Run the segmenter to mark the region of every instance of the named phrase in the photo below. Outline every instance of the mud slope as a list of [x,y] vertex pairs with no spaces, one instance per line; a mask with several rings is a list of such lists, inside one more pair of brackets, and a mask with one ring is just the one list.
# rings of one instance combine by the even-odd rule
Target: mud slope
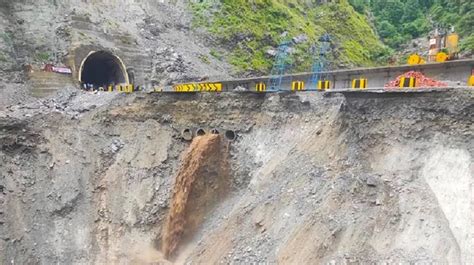
[[226,160],[227,156],[223,147],[221,136],[214,134],[207,134],[209,135],[199,136],[194,139],[184,157],[180,168],[176,176],[170,207],[162,238],[162,251],[165,257],[170,258],[176,252],[183,237],[189,236],[198,228],[210,207],[215,204],[217,200],[222,199],[228,186],[228,168]]
[[[229,145],[229,191],[213,194],[205,182],[197,184],[200,188],[215,203],[204,211],[193,209],[196,214],[206,213],[179,244],[174,261],[200,263],[240,263],[261,262],[291,264],[388,261],[393,262],[472,262],[472,217],[473,91],[453,91],[445,93],[374,95],[309,94],[287,95],[226,94],[179,95],[159,94],[149,95],[89,94],[66,90],[56,98],[10,107],[0,113],[0,258],[0,264],[17,263],[68,264],[72,263],[113,264],[123,263],[146,264],[163,260],[159,251],[176,177],[182,168],[182,158],[190,144],[180,138],[181,129],[204,127],[236,130],[238,138]],[[204,176],[213,176],[224,166],[210,163],[203,172]]]

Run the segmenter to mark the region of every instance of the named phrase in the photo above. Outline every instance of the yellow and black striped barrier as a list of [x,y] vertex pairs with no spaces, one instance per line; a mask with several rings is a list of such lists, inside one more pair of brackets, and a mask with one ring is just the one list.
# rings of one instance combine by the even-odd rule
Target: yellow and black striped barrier
[[469,79],[468,80],[468,86],[474,86],[474,75],[471,75]]
[[319,80],[318,83],[318,85],[317,89],[320,90],[329,90],[331,84],[329,80]]
[[199,86],[198,87],[199,91],[212,92],[222,92],[222,83],[201,83],[197,85]]
[[402,77],[400,80],[399,88],[415,88],[416,86],[416,78],[414,77]]
[[366,89],[367,87],[367,79],[361,78],[359,79],[353,79],[352,82],[352,89]]
[[112,86],[108,86],[107,91],[111,92],[112,91],[115,89],[115,91],[129,93],[131,93],[135,91],[134,86],[133,84],[129,84],[127,85],[117,85],[114,87]]
[[291,91],[304,91],[305,89],[305,83],[302,81],[294,81],[293,80],[292,85]]
[[198,92],[197,85],[195,84],[181,84],[173,86],[174,91],[177,92]]
[[174,91],[179,92],[222,92],[222,87],[223,89],[222,83],[195,83],[193,84],[181,84],[173,86]]
[[265,92],[266,90],[266,83],[262,82],[258,83],[256,85],[256,91],[259,92]]
[[125,93],[131,93],[135,91],[134,89],[134,85],[130,84],[129,85],[125,85]]

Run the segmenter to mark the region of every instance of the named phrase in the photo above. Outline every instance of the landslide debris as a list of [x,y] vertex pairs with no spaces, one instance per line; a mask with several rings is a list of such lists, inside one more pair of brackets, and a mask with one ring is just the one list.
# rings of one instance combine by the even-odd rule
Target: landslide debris
[[[324,95],[313,93],[256,95],[235,93],[209,94],[95,94],[66,90],[62,96],[0,109],[0,263],[5,264],[153,264],[161,260],[164,243],[172,250],[169,259],[179,263],[270,263],[293,264],[322,263],[470,263],[472,259],[472,178],[473,144],[472,90],[448,90],[441,92],[379,94],[366,92],[342,94],[334,93]],[[230,144],[212,135],[190,144],[180,138],[184,128],[215,128],[238,131],[238,138]],[[178,208],[174,219],[167,216]]]
[[[164,228],[162,240],[162,251],[167,258],[173,255],[177,249],[182,238],[185,232],[191,232],[199,223],[206,213],[203,204],[210,203],[202,200],[204,199],[208,200],[213,194],[206,195],[206,189],[215,190],[225,188],[226,179],[228,174],[228,170],[226,156],[223,152],[221,135],[216,134],[209,134],[202,136],[198,136],[194,139],[183,158],[182,163],[176,177],[171,200],[167,219]],[[206,187],[197,183],[198,178],[217,179],[221,179],[221,183],[214,182],[212,187]],[[207,180],[199,180],[202,183]]]

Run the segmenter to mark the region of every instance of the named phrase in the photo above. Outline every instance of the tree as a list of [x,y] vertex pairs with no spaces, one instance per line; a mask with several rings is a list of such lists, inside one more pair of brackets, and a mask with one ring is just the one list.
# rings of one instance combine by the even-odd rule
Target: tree
[[378,24],[378,29],[380,37],[384,38],[388,38],[397,34],[397,30],[395,26],[394,26],[389,22],[386,20],[384,20]]
[[368,4],[366,0],[349,0],[349,2],[357,12],[362,14],[365,13],[365,10]]
[[410,1],[406,2],[403,8],[403,12],[402,21],[404,23],[408,23],[412,22],[421,17],[422,17],[422,10],[421,6],[417,0],[412,0],[414,1]]
[[[474,34],[474,0],[369,0],[348,0],[354,9],[361,13],[370,12],[375,18],[375,26],[379,34],[383,39],[385,43],[394,48],[407,41],[411,38],[415,38],[428,33],[428,31],[438,25],[444,27],[455,26],[457,32],[461,35],[461,39],[468,38],[466,47],[471,47]],[[433,25],[429,24],[432,20]]]

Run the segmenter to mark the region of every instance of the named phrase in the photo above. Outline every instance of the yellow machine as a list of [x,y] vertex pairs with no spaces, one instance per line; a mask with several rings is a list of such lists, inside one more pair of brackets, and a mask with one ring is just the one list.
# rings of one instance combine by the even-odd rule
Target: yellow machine
[[425,64],[426,62],[420,55],[416,54],[413,54],[408,57],[408,61],[407,61],[409,65],[414,65]]
[[453,60],[457,59],[459,51],[458,45],[459,43],[459,36],[452,28],[450,33],[446,33],[446,30],[440,29],[436,29],[434,36],[430,38],[429,56],[428,59],[429,62],[444,62],[449,60]]
[[435,56],[435,57],[434,61],[437,62],[444,62],[448,60],[449,59],[449,55],[444,52],[438,52]]
[[[440,29],[436,29],[434,35],[430,37],[429,43],[428,62],[443,62],[457,59],[459,51],[459,36],[452,28],[450,33],[446,33],[448,30]],[[417,65],[427,63],[422,57],[417,54],[413,54],[408,57],[407,63],[410,65]]]

